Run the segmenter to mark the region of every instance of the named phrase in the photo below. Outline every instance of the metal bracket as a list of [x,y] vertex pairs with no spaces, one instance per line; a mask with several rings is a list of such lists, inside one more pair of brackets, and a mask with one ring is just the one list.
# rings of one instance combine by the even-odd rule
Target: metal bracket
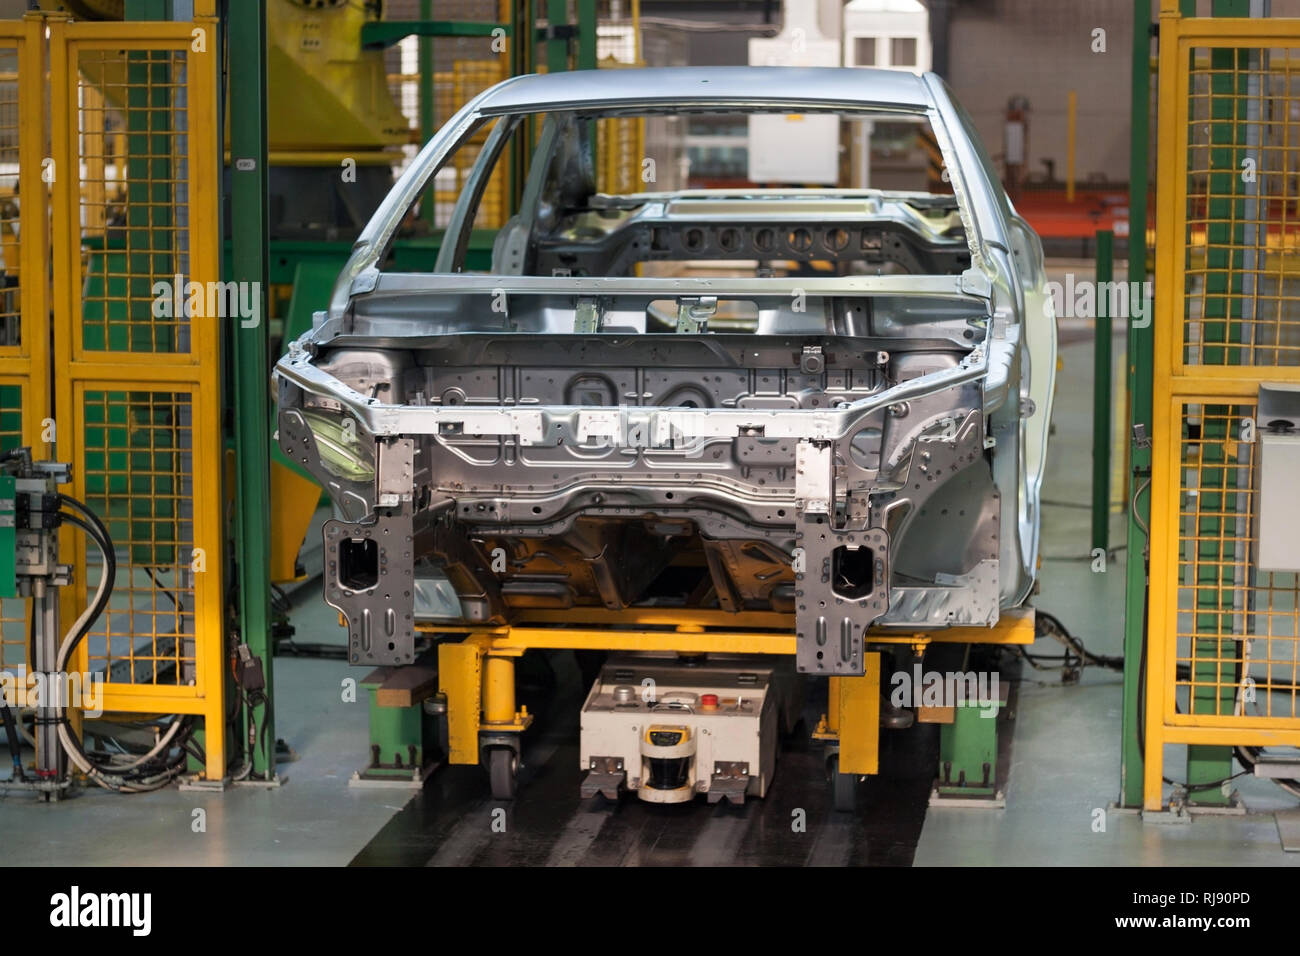
[[800,441],[796,448],[796,474],[795,478],[796,504],[805,514],[829,514],[834,496],[833,448],[829,442]]
[[626,786],[627,774],[624,768],[622,759],[617,757],[591,757],[590,762],[590,769],[581,784],[580,791],[582,798],[586,799],[601,794],[611,801],[617,800],[622,789]]
[[579,298],[576,304],[573,331],[577,334],[596,333],[600,331],[601,312],[598,301],[592,298]]
[[[864,672],[865,658],[863,653],[866,630],[889,610],[889,535],[883,528],[837,531],[825,516],[804,514],[796,530],[796,545],[804,549],[806,571],[796,573],[796,666],[800,673],[861,676]],[[860,576],[851,582],[844,579],[847,561]]]
[[714,316],[717,310],[717,296],[702,296],[700,297],[683,297],[678,299],[678,311],[676,333],[694,334],[707,332],[709,318]]
[[715,762],[714,772],[710,779],[707,800],[709,804],[715,804],[725,799],[736,805],[743,805],[751,778],[748,764],[743,762],[724,762]]
[[359,523],[330,520],[323,525],[324,555],[323,585],[326,603],[340,611],[347,620],[350,663],[398,665],[411,663],[414,657],[413,521],[411,515],[403,511],[393,514],[379,514],[373,522]]

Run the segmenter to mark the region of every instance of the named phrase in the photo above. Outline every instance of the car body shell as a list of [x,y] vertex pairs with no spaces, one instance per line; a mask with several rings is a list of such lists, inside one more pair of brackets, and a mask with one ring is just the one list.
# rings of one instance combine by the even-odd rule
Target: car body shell
[[[336,519],[325,526],[325,597],[348,621],[354,663],[410,663],[417,621],[505,623],[528,609],[667,607],[789,611],[794,615],[800,671],[824,674],[860,674],[872,633],[992,624],[1031,592],[1038,561],[1039,502],[1056,365],[1056,330],[1039,241],[1008,201],[969,122],[939,77],[878,70],[747,67],[588,71],[509,79],[465,104],[426,145],[363,230],[325,310],[278,364],[281,448],[320,479],[335,501]],[[601,196],[584,186],[578,206],[556,213],[544,202],[546,176],[563,179],[574,117],[692,110],[895,114],[928,122],[941,149],[952,196],[842,189],[740,189]],[[437,265],[430,273],[390,273],[381,267],[402,220],[456,148],[493,120],[500,131],[534,112],[548,115],[534,167],[518,213],[498,235],[491,275],[455,271],[472,218],[470,197],[457,204]],[[905,273],[739,277],[643,276],[628,265],[658,235],[668,256],[756,258],[762,241],[792,242],[796,232],[831,259],[846,242],[871,262],[891,258]],[[744,304],[752,320],[729,331],[719,304]]]

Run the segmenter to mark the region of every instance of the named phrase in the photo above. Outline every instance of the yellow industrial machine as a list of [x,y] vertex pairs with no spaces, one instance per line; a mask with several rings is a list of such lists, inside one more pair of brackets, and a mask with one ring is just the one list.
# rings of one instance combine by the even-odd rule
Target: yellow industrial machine
[[[358,4],[337,0],[269,0],[267,11],[268,130],[271,238],[316,239],[352,238],[392,183],[392,166],[402,158],[393,148],[411,141],[410,125],[390,93],[382,50],[362,48],[362,26],[380,18],[379,4]],[[63,9],[81,20],[115,20],[124,17],[123,0],[40,0],[44,10]],[[90,77],[92,81],[114,87],[113,76]],[[347,178],[340,174],[345,162],[350,164]]]

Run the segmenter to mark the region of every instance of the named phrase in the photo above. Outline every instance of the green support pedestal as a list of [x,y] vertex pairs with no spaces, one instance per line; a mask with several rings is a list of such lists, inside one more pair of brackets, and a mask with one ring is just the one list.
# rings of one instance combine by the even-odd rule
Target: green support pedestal
[[1006,699],[996,701],[996,710],[990,711],[986,705],[971,701],[959,704],[954,709],[954,722],[941,725],[938,776],[933,789],[930,802],[932,806],[966,804],[996,808],[1005,807],[1005,800],[998,774],[998,728]]
[[402,679],[402,668],[379,668],[365,677],[359,685],[367,694],[369,710],[370,756],[367,765],[355,772],[350,782],[351,786],[380,786],[419,788],[439,765],[439,756],[443,751],[438,713],[440,700],[435,696],[419,700],[420,694],[412,695],[412,702],[404,706],[381,703],[381,689],[391,685],[391,678]]

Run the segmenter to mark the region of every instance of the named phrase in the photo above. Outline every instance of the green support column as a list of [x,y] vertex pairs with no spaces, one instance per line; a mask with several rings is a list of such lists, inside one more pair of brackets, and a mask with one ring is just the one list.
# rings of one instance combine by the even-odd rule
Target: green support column
[[596,0],[577,0],[578,44],[575,69],[593,69],[597,68],[597,25],[598,21]]
[[548,36],[545,43],[547,73],[555,73],[569,70],[569,42],[566,37],[553,35],[556,29],[568,26],[567,17],[567,0],[547,0],[547,18]]
[[[1112,327],[1108,295],[1099,291],[1096,297],[1097,316],[1095,322],[1093,404],[1091,548],[1109,551],[1111,409]],[[1099,229],[1096,233],[1096,286],[1098,290],[1109,289],[1113,278],[1113,232]]]
[[174,19],[171,0],[124,0],[123,11],[123,19],[131,21],[166,21]]
[[[428,142],[437,130],[436,123],[433,44],[434,40],[429,36],[421,36],[418,40],[418,59],[419,85],[418,90],[421,145]],[[432,199],[433,187],[431,182],[429,189],[429,200],[423,204],[422,216],[432,227],[435,223],[435,203]],[[420,18],[426,22],[432,18],[432,0],[420,0]]]
[[[540,0],[517,0],[511,6],[509,49],[512,76],[524,75],[534,71],[534,59],[536,40],[536,4]],[[523,124],[516,135],[511,137],[510,152],[508,213],[513,215],[518,209],[522,199],[528,165],[535,142],[535,124],[529,121]]]
[[[236,470],[235,537],[241,636],[262,663],[269,698],[273,688],[273,656],[270,644],[269,555],[269,352],[267,308],[268,217],[266,23],[266,0],[231,5],[227,26],[229,70],[230,145],[233,168],[231,180],[232,280],[257,285],[261,321],[251,328],[237,322],[231,328]],[[274,775],[275,732],[273,706],[269,702],[258,716],[259,745],[254,750],[254,774]]]
[[[1144,315],[1144,324],[1130,320],[1127,333],[1127,370],[1128,380],[1131,491],[1138,489],[1150,475],[1151,450],[1132,441],[1132,426],[1143,425],[1149,437],[1152,420],[1153,324],[1152,302],[1144,301],[1143,284],[1147,280],[1146,237],[1148,220],[1150,96],[1151,92],[1150,45],[1151,14],[1149,1],[1135,0],[1133,29],[1128,254],[1128,278],[1132,292],[1129,316]],[[1122,717],[1121,806],[1141,807],[1143,798],[1143,758],[1139,742],[1139,722],[1143,719],[1139,704],[1140,669],[1144,636],[1148,541],[1142,527],[1149,527],[1149,494],[1144,493],[1128,508],[1123,698]]]

